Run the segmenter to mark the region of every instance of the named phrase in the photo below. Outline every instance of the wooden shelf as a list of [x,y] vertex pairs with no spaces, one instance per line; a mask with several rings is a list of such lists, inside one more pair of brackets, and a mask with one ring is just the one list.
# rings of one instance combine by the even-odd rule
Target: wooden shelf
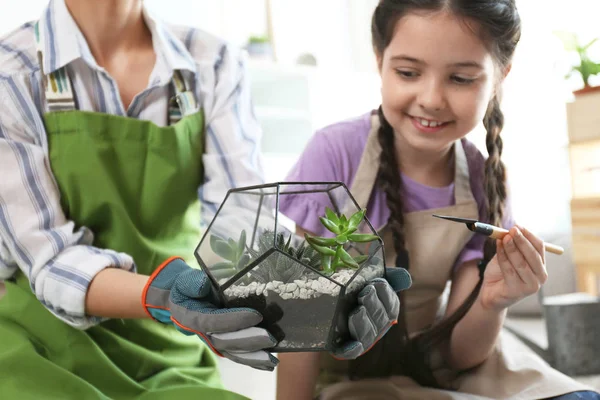
[[571,170],[572,196],[575,198],[581,198],[596,197],[600,196],[600,137],[599,139],[574,143],[569,146],[569,151]]
[[572,198],[571,203],[572,233],[573,250],[574,260],[577,270],[577,283],[579,291],[586,292],[594,295],[598,295],[597,281],[600,270],[600,194],[598,197],[580,198]]
[[567,114],[572,191],[571,207],[573,260],[576,266],[577,284],[579,291],[595,295],[599,295],[598,286],[600,275],[600,91],[577,96],[575,101],[567,104]]
[[600,91],[598,91],[577,96],[575,101],[567,103],[567,116],[569,139],[571,143],[575,143],[592,140],[600,140]]

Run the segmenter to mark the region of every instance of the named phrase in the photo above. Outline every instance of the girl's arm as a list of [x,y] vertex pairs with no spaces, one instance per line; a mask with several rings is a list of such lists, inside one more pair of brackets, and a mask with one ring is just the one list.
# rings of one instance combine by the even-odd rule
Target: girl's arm
[[[497,253],[487,265],[481,289],[475,302],[462,320],[457,323],[451,335],[446,354],[450,365],[457,369],[468,369],[479,365],[489,357],[493,349],[506,315],[506,311],[509,306],[538,291],[547,279],[544,244],[542,240],[520,226],[514,226],[503,239],[496,241]],[[454,277],[446,315],[451,315],[469,295],[479,280],[479,272],[474,261],[459,267]]]
[[282,353],[277,355],[280,361],[277,368],[277,386],[276,395],[277,400],[309,400],[313,399],[319,371],[319,365],[320,353],[316,352],[308,353]]
[[[465,316],[456,325],[451,335],[447,350],[446,359],[453,368],[460,370],[468,369],[480,364],[488,358],[492,351],[505,318],[506,310],[496,311],[485,309],[482,305],[479,296]],[[476,261],[470,261],[458,267],[452,281],[451,291],[445,316],[450,316],[465,301],[479,281],[479,272]]]

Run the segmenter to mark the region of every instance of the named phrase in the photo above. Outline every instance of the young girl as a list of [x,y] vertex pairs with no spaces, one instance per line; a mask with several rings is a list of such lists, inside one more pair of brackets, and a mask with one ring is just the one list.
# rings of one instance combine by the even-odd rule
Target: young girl
[[[530,352],[514,354],[503,351],[514,338],[500,334],[508,306],[538,291],[546,279],[544,242],[524,228],[514,224],[507,202],[506,170],[501,160],[503,115],[500,109],[500,85],[510,70],[511,58],[520,37],[520,20],[513,0],[381,0],[372,17],[372,38],[382,82],[382,103],[378,111],[318,131],[287,179],[291,181],[342,181],[347,185],[370,220],[385,238],[387,265],[409,268],[414,285],[401,295],[400,321],[368,353],[347,363],[314,354],[282,354],[278,372],[278,399],[312,399],[316,381],[327,386],[320,392],[320,399],[545,399],[577,392],[577,398],[598,399],[599,395],[553,369]],[[300,231],[324,234],[318,220],[309,217],[325,206],[315,199],[291,198],[280,205],[282,212],[296,221]],[[464,226],[431,217],[433,213],[484,220],[511,230],[502,241],[484,243],[482,236],[474,236]],[[488,155],[486,160],[464,137],[482,121],[487,131],[486,144]],[[445,311],[440,299],[449,280],[451,288]]]

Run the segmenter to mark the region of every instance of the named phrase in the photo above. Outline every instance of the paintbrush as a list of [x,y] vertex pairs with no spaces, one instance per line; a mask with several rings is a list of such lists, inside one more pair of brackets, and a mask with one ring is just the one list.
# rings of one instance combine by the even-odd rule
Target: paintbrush
[[[432,216],[460,223],[465,223],[468,229],[476,233],[482,234],[494,239],[502,239],[510,231],[490,224],[483,223],[473,219],[461,218],[449,216],[434,215]],[[560,255],[564,253],[564,249],[562,247],[549,243],[544,243],[545,248],[548,252]]]

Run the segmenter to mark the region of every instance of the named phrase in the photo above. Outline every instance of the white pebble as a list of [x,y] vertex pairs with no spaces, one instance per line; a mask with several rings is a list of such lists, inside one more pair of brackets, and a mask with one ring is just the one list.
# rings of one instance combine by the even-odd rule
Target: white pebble
[[295,283],[289,283],[291,284],[287,284],[285,288],[285,292],[290,293],[290,292],[294,292],[298,287]]

